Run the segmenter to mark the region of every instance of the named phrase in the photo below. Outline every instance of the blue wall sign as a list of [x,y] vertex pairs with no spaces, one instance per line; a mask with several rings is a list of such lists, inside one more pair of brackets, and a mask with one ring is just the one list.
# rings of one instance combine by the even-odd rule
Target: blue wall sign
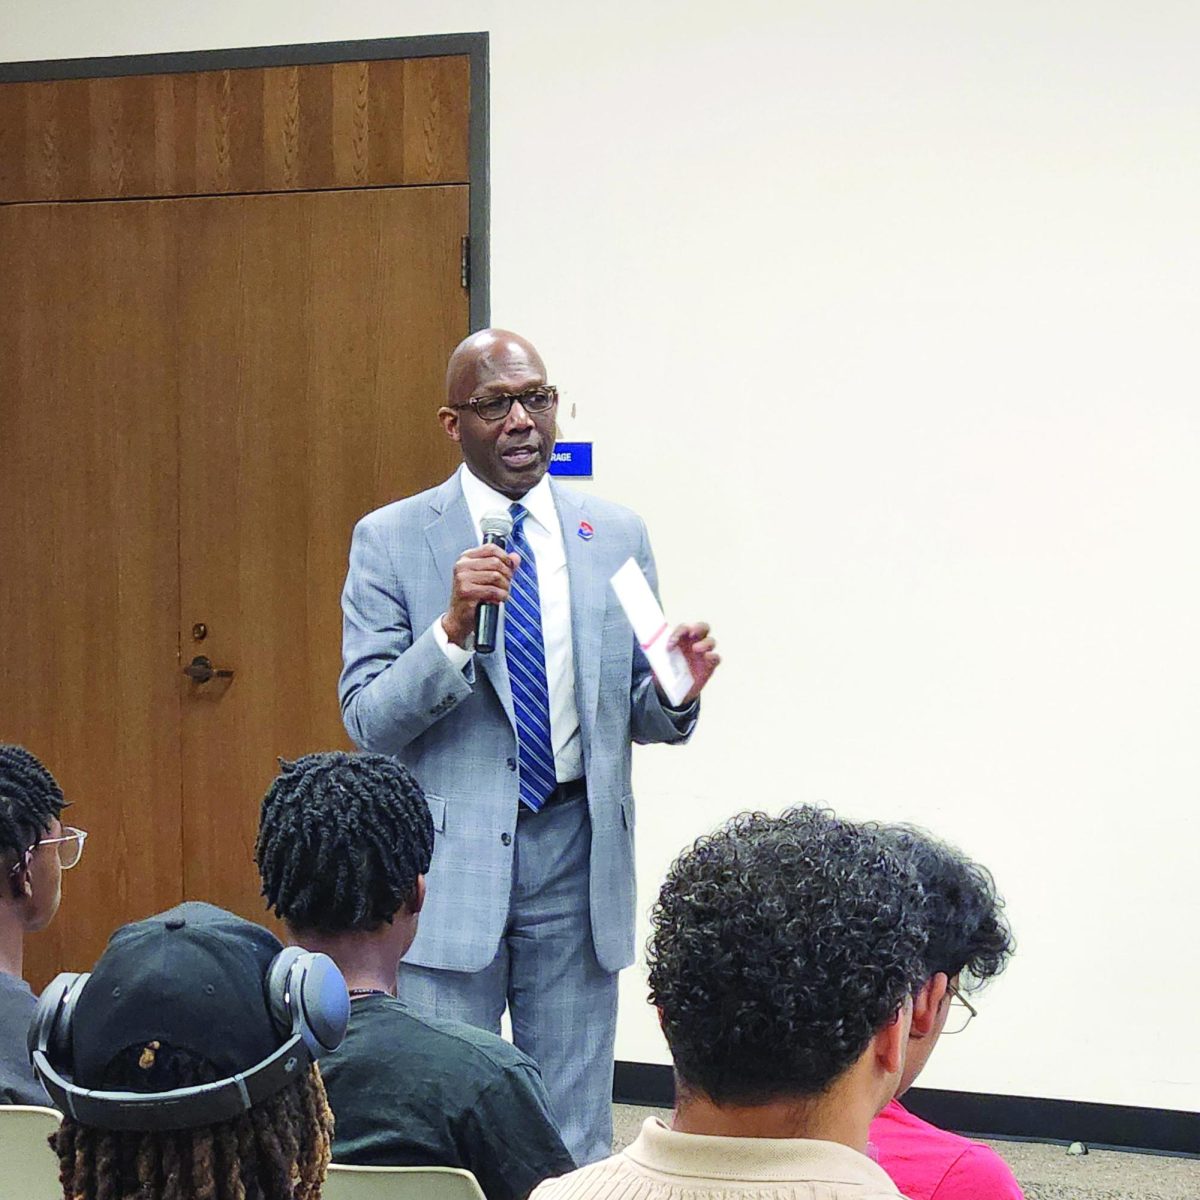
[[592,454],[593,442],[558,442],[554,448],[549,467],[549,473],[554,476],[569,476],[590,478],[592,474]]

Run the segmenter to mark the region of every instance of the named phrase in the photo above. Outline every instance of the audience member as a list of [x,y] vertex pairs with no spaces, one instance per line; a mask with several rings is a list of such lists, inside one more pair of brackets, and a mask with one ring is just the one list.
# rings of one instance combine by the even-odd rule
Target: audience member
[[30,1068],[25,1036],[37,1002],[23,976],[24,936],[45,928],[56,914],[60,902],[62,869],[76,865],[82,851],[84,832],[61,826],[60,815],[65,803],[61,789],[46,767],[28,751],[15,745],[0,745],[0,888],[0,1103],[46,1105],[47,1097]]
[[887,1174],[866,1155],[870,1122],[893,1094],[901,1076],[914,989],[922,977],[925,938],[919,890],[912,873],[879,831],[839,820],[829,812],[805,807],[775,818],[759,814],[742,815],[689,849],[673,865],[654,908],[649,949],[650,989],[674,1062],[678,1105],[671,1126],[650,1118],[628,1150],[537,1188],[537,1200],[746,1196],[866,1200],[900,1195]]
[[425,796],[409,771],[389,756],[325,752],[285,763],[262,803],[257,855],[265,896],[296,944],[326,953],[339,964],[352,991],[351,1018],[345,1044],[321,1064],[336,1123],[334,1158],[336,1162],[375,1165],[447,1165],[472,1170],[490,1200],[524,1198],[539,1181],[575,1167],[551,1115],[538,1069],[528,1057],[497,1036],[464,1024],[421,1017],[395,997],[398,964],[414,939],[434,843],[433,825]]
[[55,1138],[64,1200],[318,1200],[330,1154],[332,1121],[315,1058],[339,1042],[350,1008],[345,983],[326,957],[284,948],[270,932],[208,904],[187,903],[116,931],[90,975],[59,975],[41,997],[30,1033],[30,1049],[39,1077],[67,1115]]
[[[928,934],[922,983],[915,992],[906,1064],[896,1096],[902,1095],[920,1074],[941,1035],[961,1031],[975,1013],[964,993],[976,989],[1003,970],[1015,944],[990,872],[921,829],[901,826],[891,830],[894,846],[915,870],[924,892],[925,922]],[[896,1098],[889,1103],[871,1126],[870,1139],[880,1162],[909,1200],[1021,1200],[1022,1193],[1008,1166],[991,1148],[942,1130],[910,1113]]]

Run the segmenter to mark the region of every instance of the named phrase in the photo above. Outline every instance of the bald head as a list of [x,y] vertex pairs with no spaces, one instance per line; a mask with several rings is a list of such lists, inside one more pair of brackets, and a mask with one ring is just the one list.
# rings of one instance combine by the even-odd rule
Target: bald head
[[[546,400],[546,369],[541,357],[529,340],[506,329],[486,329],[470,335],[456,347],[449,359],[446,378],[446,402],[438,414],[447,435],[460,444],[466,465],[476,476],[506,496],[517,500],[540,481],[548,467],[555,440],[555,404],[542,407]],[[494,397],[511,397],[506,417],[489,420],[479,416],[477,402]],[[542,402],[530,413],[518,400],[535,395]]]
[[532,383],[545,382],[545,366],[535,347],[524,337],[508,330],[489,328],[469,335],[452,352],[447,366],[446,387],[447,402],[452,405],[464,403],[499,375],[524,366],[529,368]]

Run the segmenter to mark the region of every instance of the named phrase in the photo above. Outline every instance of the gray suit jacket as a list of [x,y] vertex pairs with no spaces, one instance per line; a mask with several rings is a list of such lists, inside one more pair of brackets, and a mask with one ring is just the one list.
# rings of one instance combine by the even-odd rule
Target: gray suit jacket
[[[339,691],[344,721],[351,738],[363,749],[394,755],[410,768],[426,792],[436,829],[435,851],[417,938],[405,961],[428,967],[473,972],[493,960],[508,914],[518,803],[515,723],[504,655],[475,656],[462,671],[451,665],[430,630],[448,605],[454,562],[478,541],[457,474],[435,488],[364,516],[354,530],[343,600],[343,667]],[[600,965],[613,972],[634,961],[634,800],[631,790],[631,742],[681,742],[691,735],[699,705],[676,713],[661,704],[648,666],[608,580],[631,554],[656,588],[653,559],[643,521],[629,509],[552,483],[568,564],[576,690],[591,826],[590,887],[592,934]],[[584,520],[595,530],[590,541],[577,536]]]

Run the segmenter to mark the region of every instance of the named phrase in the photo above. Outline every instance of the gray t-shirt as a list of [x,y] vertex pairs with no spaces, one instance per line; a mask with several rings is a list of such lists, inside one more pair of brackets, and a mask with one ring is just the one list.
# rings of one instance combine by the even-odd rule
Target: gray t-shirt
[[29,1061],[27,1046],[27,1034],[36,1006],[36,999],[25,980],[0,971],[0,1104],[49,1105],[49,1101],[43,1089],[34,1076]]
[[534,1063],[516,1048],[491,1033],[452,1022],[423,1018],[392,997],[374,994],[353,1000],[347,1036],[339,1048],[321,1059],[321,1071],[335,1120],[333,1161],[358,1165],[435,1165],[465,1168],[473,1172],[488,1200],[523,1200],[541,1180],[573,1170],[574,1164],[549,1111],[543,1082]]

